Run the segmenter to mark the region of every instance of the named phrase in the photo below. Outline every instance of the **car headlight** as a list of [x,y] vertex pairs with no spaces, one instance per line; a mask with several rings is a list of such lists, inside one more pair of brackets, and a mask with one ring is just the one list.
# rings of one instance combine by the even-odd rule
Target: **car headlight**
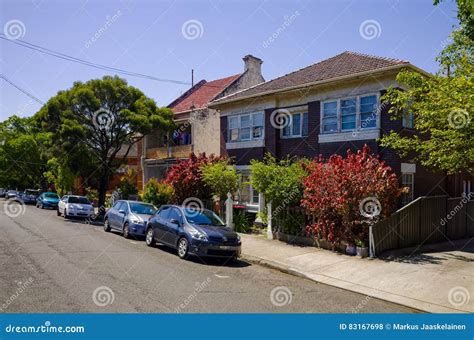
[[240,235],[237,234],[237,242],[240,243],[241,242],[241,238]]
[[193,228],[194,229],[189,229],[189,231],[191,235],[192,238],[201,241],[208,241],[207,235]]
[[131,222],[135,224],[139,224],[143,223],[143,220],[140,218],[136,216],[132,216],[134,217],[131,217]]

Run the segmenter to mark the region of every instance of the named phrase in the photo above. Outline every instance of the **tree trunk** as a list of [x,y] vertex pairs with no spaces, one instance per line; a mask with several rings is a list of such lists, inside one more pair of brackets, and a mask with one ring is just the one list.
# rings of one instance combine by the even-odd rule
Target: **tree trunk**
[[100,209],[101,207],[105,207],[105,203],[106,193],[108,185],[109,175],[109,170],[106,164],[104,166],[101,173],[101,177],[99,183],[98,198],[98,202],[99,212],[105,212],[105,209]]

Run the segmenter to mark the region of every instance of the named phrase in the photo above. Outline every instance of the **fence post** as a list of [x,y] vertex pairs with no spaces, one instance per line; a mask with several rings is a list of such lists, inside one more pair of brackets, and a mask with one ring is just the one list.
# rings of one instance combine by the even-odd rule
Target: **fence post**
[[272,223],[272,204],[273,203],[269,202],[267,204],[267,239],[273,240]]
[[233,202],[232,195],[229,191],[229,193],[227,193],[227,198],[225,202],[226,206],[226,225],[232,229],[234,229],[233,220]]
[[263,225],[264,221],[261,219],[260,212],[261,214],[264,210],[265,206],[265,199],[264,194],[259,192],[259,199],[258,212],[257,217],[255,221],[257,223],[262,223]]
[[375,245],[373,233],[373,229],[374,223],[373,219],[370,220],[369,229],[369,257],[371,258],[375,258]]

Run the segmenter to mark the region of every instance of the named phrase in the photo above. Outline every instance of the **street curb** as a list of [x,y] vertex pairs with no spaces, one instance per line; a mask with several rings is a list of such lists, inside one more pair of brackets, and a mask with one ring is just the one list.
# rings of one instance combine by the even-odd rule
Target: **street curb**
[[284,273],[310,280],[317,283],[324,284],[356,293],[361,294],[402,306],[413,309],[420,313],[469,313],[467,312],[415,299],[391,293],[356,284],[351,283],[325,276],[316,274],[310,275],[279,262],[265,259],[255,256],[242,253],[241,258],[255,264],[278,270]]

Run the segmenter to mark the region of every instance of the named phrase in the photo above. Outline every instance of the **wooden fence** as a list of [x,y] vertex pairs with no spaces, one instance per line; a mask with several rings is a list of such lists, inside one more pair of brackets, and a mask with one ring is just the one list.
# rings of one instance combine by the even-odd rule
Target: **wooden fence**
[[474,201],[470,201],[466,198],[449,198],[446,196],[425,196],[418,198],[409,204],[397,211],[388,218],[375,224],[373,229],[375,249],[377,255],[386,250],[418,246],[424,244],[433,243],[465,238],[474,236]]

